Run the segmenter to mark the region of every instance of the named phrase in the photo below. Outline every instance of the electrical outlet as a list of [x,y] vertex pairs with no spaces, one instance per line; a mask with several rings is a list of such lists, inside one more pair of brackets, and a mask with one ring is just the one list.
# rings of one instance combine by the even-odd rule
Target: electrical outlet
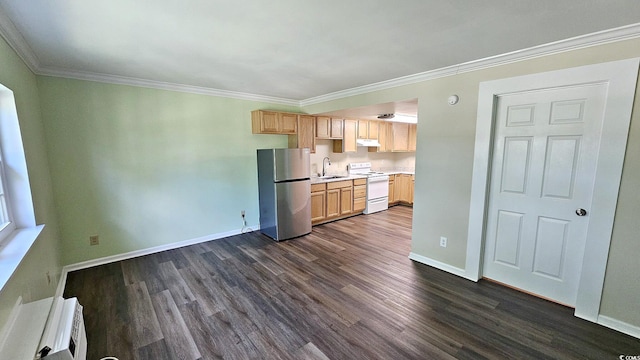
[[445,247],[446,249],[447,245],[447,241],[448,241],[446,237],[442,236],[440,238],[440,245],[441,247]]
[[89,237],[89,241],[91,246],[98,245],[99,245],[99,239],[98,235],[93,235]]

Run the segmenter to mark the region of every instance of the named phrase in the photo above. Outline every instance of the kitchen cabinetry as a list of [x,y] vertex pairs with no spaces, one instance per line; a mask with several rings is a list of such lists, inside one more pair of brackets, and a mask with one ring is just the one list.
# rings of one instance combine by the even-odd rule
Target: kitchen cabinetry
[[314,225],[355,215],[362,213],[365,207],[366,197],[366,179],[357,179],[353,180],[343,180],[324,183],[311,184],[311,217],[312,225]]
[[357,139],[367,139],[378,140],[379,127],[380,123],[379,121],[371,120],[358,120],[357,127]]
[[366,179],[357,179],[353,180],[353,189],[353,212],[359,212],[364,211],[366,204]]
[[316,116],[316,137],[319,139],[342,139],[343,135],[343,119],[339,118],[333,118],[325,116]]
[[315,153],[315,117],[308,115],[297,115],[297,133],[289,135],[289,148],[309,148],[311,153]]
[[298,114],[285,113],[260,110],[256,110],[251,112],[252,118],[252,133],[257,134],[296,134],[297,132]]
[[409,124],[408,145],[408,151],[412,152],[416,152],[417,134],[417,124]]
[[393,123],[392,128],[393,132],[393,136],[392,151],[401,151],[406,152],[409,148],[409,123]]
[[391,152],[393,144],[393,137],[392,122],[378,122],[378,140],[381,146],[378,148],[369,148],[368,152]]
[[390,122],[379,122],[378,139],[381,145],[379,148],[370,148],[368,152],[401,152],[416,151],[416,146],[417,124]]
[[347,215],[353,213],[353,186],[347,186],[349,187],[344,187],[339,190],[341,191],[340,198],[340,215]]
[[413,204],[414,175],[408,174],[397,174],[395,175],[390,175],[389,190],[389,201],[390,205],[393,204],[403,203],[404,204]]
[[327,215],[326,211],[327,209],[327,205],[326,184],[322,183],[323,184],[311,184],[311,219],[312,223],[321,221],[326,219]]
[[357,120],[349,119],[343,119],[343,135],[341,140],[333,140],[333,153],[356,152],[357,150],[357,146],[356,142],[357,136]]

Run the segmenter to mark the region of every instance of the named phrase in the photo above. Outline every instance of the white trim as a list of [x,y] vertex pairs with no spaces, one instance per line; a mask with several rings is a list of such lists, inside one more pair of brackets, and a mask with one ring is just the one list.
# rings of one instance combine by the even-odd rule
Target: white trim
[[5,343],[9,337],[10,334],[20,313],[21,307],[23,303],[23,300],[21,296],[19,296],[5,324],[0,332],[0,349],[4,349]]
[[608,91],[604,114],[601,145],[596,167],[596,175],[591,210],[591,218],[588,230],[577,297],[575,315],[586,320],[597,322],[600,305],[621,176],[637,79],[640,58],[634,58],[561,70],[491,81],[482,82],[479,89],[471,200],[469,212],[469,221],[466,264],[465,268],[472,278],[480,279],[482,270],[482,249],[484,241],[486,208],[488,192],[494,107],[496,96],[509,93],[579,84],[608,83]]
[[[168,244],[153,247],[129,252],[105,257],[86,261],[68,265],[63,267],[55,296],[62,296],[65,288],[68,273],[72,271],[80,270],[106,264],[152,254],[164,251],[171,250],[187,246],[210,241],[217,240],[237,235],[242,234],[242,229],[237,229],[226,232],[208,235],[196,238]],[[259,225],[249,226],[249,228],[259,232]]]
[[477,279],[474,279],[468,276],[467,275],[464,269],[458,268],[445,263],[440,262],[436,260],[411,252],[409,255],[409,259],[444,271],[473,281],[477,283]]
[[44,226],[45,225],[39,225],[31,228],[19,228],[13,231],[7,238],[3,240],[3,244],[0,248],[0,272],[0,292],[9,281],[24,259],[29,251],[35,243]]
[[597,323],[601,325],[626,334],[640,339],[640,327],[603,315],[599,315]]
[[17,29],[10,19],[4,12],[0,11],[0,35],[22,60],[29,69],[34,73],[38,73],[39,69],[39,60],[20,32]]
[[35,74],[125,85],[153,88],[174,91],[223,97],[244,100],[248,100],[303,107],[324,102],[367,93],[426,81],[457,74],[474,71],[544,56],[640,37],[640,23],[633,24],[578,36],[541,45],[432,70],[322,95],[301,100],[290,99],[180,84],[170,83],[113,75],[86,72],[42,66],[34,52],[12,22],[4,13],[0,10],[0,34],[9,45]]
[[287,105],[292,106],[299,106],[300,101],[290,99],[232,91],[210,88],[165,82],[129,77],[114,75],[55,68],[49,67],[40,68],[39,75],[67,78],[114,84],[125,85],[189,93],[236,99]]
[[526,60],[560,53],[640,37],[640,23],[601,31],[511,52],[424,72],[388,80],[305,99],[300,101],[302,107],[320,103],[392,88],[426,81],[453,75],[475,71]]

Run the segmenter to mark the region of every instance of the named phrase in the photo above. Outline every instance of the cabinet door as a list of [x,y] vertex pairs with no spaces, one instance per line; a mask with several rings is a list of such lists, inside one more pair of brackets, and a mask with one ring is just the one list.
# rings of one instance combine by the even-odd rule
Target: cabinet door
[[356,212],[361,212],[365,209],[366,205],[366,199],[364,198],[360,198],[358,199],[354,199],[354,206],[353,211]]
[[263,133],[270,134],[275,134],[279,133],[280,129],[279,124],[279,117],[277,112],[274,112],[257,110],[252,112],[252,132],[255,134],[259,134]]
[[315,118],[312,116],[300,115],[298,121],[297,146],[299,148],[309,148],[311,153],[315,153]]
[[402,177],[399,173],[395,176],[394,193],[394,202],[398,202],[401,201],[403,194],[403,182]]
[[392,127],[393,137],[393,148],[392,146],[393,151],[408,151],[409,145],[409,123],[393,123]]
[[331,118],[330,137],[333,139],[342,139],[343,137],[343,119],[339,118]]
[[326,218],[326,192],[324,191],[311,192],[311,221],[315,222],[323,220]]
[[357,120],[346,119],[344,120],[343,145],[343,152],[356,152],[357,150],[356,137],[357,139]]
[[413,175],[411,176],[410,185],[410,192],[409,201],[412,205],[414,203],[414,199],[415,183],[415,175]]
[[409,135],[408,144],[408,151],[412,151],[414,152],[416,151],[417,133],[417,124],[410,124],[409,127],[409,132],[408,137]]
[[389,186],[389,190],[388,199],[389,203],[392,203],[396,201],[395,198],[395,175],[390,175]]
[[332,189],[326,191],[326,205],[327,203],[326,217],[329,218],[335,217],[340,215],[340,197],[341,189]]
[[279,113],[280,131],[281,134],[296,134],[297,132],[298,114]]
[[340,191],[341,192],[340,199],[340,214],[343,215],[349,214],[353,212],[353,191],[352,187],[347,187],[349,188],[341,188]]
[[371,119],[368,123],[368,139],[377,140],[378,140],[379,136],[379,132],[380,122],[378,121],[371,121]]
[[358,120],[357,127],[357,138],[360,139],[368,139],[369,137],[369,121],[367,120]]
[[323,116],[320,116],[316,117],[316,137],[320,139],[327,139],[331,138],[331,118]]

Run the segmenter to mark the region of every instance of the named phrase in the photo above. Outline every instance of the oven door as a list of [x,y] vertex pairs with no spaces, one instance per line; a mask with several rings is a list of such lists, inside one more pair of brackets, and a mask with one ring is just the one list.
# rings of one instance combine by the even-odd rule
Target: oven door
[[388,197],[389,191],[389,175],[384,175],[382,176],[373,176],[367,178],[367,201],[381,198]]

